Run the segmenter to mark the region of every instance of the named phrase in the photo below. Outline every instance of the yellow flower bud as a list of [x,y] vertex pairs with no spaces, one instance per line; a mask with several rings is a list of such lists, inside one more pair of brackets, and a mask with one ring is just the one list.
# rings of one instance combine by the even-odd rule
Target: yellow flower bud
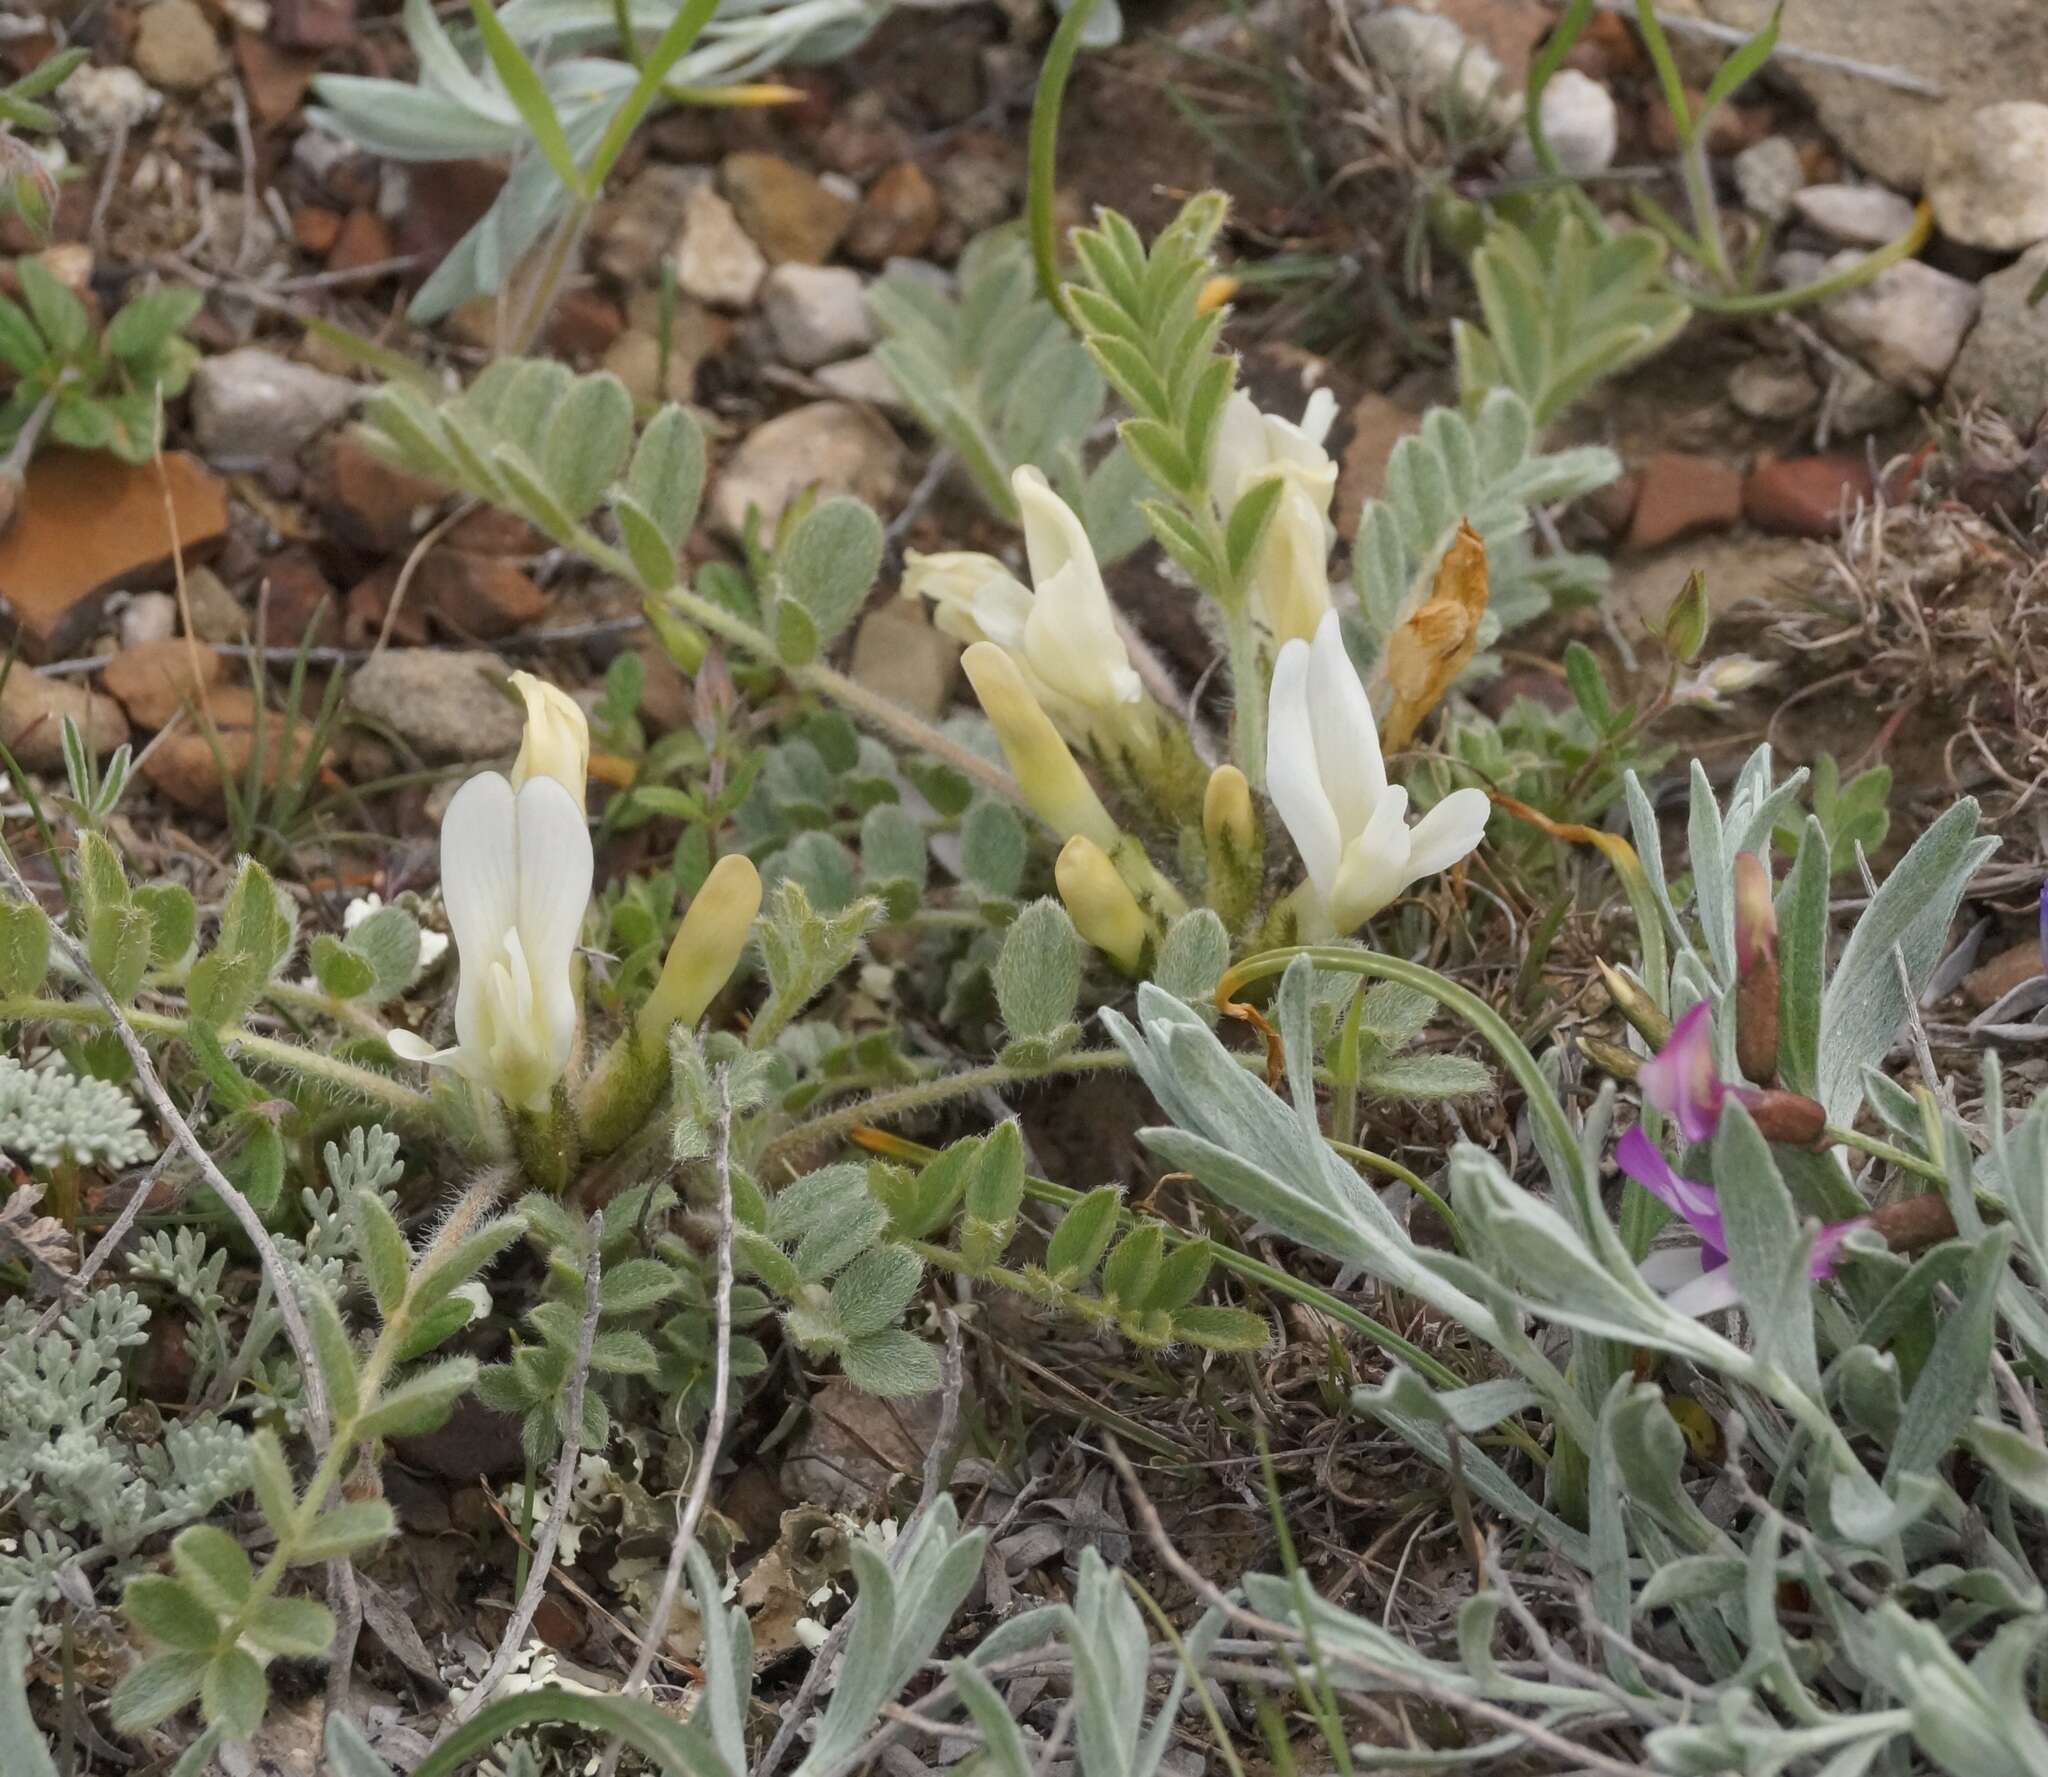
[[1249,853],[1257,845],[1257,831],[1249,784],[1243,772],[1234,765],[1226,764],[1217,767],[1210,775],[1204,797],[1202,819],[1204,837],[1211,846],[1225,846],[1238,853]]
[[1065,844],[1055,864],[1055,880],[1059,895],[1081,935],[1129,973],[1137,972],[1150,930],[1139,904],[1107,854],[1090,839],[1077,835]]
[[688,910],[671,945],[656,986],[637,1016],[638,1033],[644,1040],[660,1042],[674,1024],[694,1025],[737,967],[760,904],[763,890],[754,864],[743,855],[732,854],[717,861]]
[[962,658],[964,670],[995,732],[1025,801],[1063,839],[1082,834],[1105,851],[1117,845],[1120,832],[1010,655],[992,642],[979,642],[968,647]]
[[580,706],[563,691],[522,670],[509,677],[527,705],[526,725],[510,781],[515,792],[536,776],[552,777],[570,792],[579,810],[585,809],[590,750],[588,722]]

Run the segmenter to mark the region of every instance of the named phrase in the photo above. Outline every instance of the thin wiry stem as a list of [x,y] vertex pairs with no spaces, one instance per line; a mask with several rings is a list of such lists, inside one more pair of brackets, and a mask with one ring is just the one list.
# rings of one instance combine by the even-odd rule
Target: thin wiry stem
[[454,1705],[435,1743],[437,1747],[487,1703],[510,1671],[545,1592],[568,1511],[582,1444],[583,1408],[599,1314],[603,1212],[593,1215],[589,1231],[590,1251],[584,1274],[584,1314],[565,1404],[563,1438],[553,1477],[550,1511],[538,1538],[528,1579],[485,1674],[467,1695]]
[[[718,1075],[719,1104],[714,1159],[719,1196],[719,1228],[717,1253],[715,1363],[713,1394],[700,1450],[661,1585],[621,1695],[631,1697],[645,1685],[664,1636],[699,1521],[704,1510],[723,1439],[728,1407],[732,1318],[734,1217],[730,1149],[732,1115],[727,1074]],[[601,1762],[599,1777],[613,1777],[624,1742],[614,1735]]]

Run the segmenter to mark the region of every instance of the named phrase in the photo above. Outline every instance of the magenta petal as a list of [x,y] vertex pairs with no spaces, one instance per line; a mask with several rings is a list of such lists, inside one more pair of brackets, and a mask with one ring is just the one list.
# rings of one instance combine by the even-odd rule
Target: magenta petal
[[1831,1277],[1837,1260],[1850,1233],[1869,1224],[1870,1218],[1864,1217],[1823,1225],[1816,1236],[1809,1258],[1808,1273],[1810,1279],[1820,1281]]
[[1639,1127],[1626,1131],[1617,1144],[1614,1157],[1624,1173],[1693,1228],[1717,1263],[1727,1248],[1716,1196],[1711,1188],[1679,1176],[1643,1130]]
[[1715,1071],[1711,1007],[1701,1000],[1678,1020],[1662,1050],[1639,1069],[1638,1082],[1647,1103],[1674,1120],[1688,1141],[1698,1143],[1712,1138],[1727,1089]]

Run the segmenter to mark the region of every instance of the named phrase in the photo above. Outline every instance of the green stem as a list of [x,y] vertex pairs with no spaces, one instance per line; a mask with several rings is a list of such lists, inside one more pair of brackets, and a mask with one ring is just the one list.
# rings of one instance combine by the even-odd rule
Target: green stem
[[1039,1069],[1024,1072],[999,1062],[950,1073],[868,1096],[853,1104],[798,1125],[774,1139],[762,1153],[757,1170],[765,1177],[770,1161],[844,1135],[858,1127],[940,1104],[975,1092],[1069,1074],[1127,1068],[1130,1060],[1119,1050],[1092,1050],[1066,1055]]
[[1260,637],[1247,600],[1241,597],[1233,603],[1227,603],[1229,663],[1233,701],[1232,746],[1234,761],[1255,790],[1263,788],[1266,745],[1267,688],[1261,669]]
[[1065,90],[1096,0],[1075,0],[1058,26],[1049,45],[1037,85],[1029,127],[1027,209],[1030,244],[1041,291],[1077,334],[1086,334],[1065,293],[1059,270],[1055,217],[1058,128]]
[[1461,1253],[1464,1247],[1460,1222],[1443,1197],[1418,1175],[1392,1159],[1348,1142],[1326,1137],[1326,1144],[1340,1156],[1396,1179],[1425,1201],[1444,1221]]
[[[395,1114],[422,1120],[430,1114],[430,1098],[379,1073],[314,1051],[230,1026],[220,1033],[223,1043],[234,1043],[248,1057],[370,1097]],[[0,1023],[20,1020],[106,1028],[109,1021],[97,1005],[24,996],[0,997]],[[127,1020],[140,1032],[174,1038],[185,1035],[191,1020],[126,1007]]]
[[1932,228],[1931,209],[1923,202],[1917,208],[1913,225],[1904,234],[1839,271],[1796,288],[1734,296],[1711,296],[1672,282],[1669,287],[1695,308],[1710,313],[1739,316],[1760,315],[1798,308],[1827,299],[1864,284],[1889,267],[1915,257],[1928,238]]
[[1854,1130],[1829,1125],[1823,1130],[1823,1142],[1847,1145],[1939,1184],[1946,1184],[1946,1176],[1941,1168],[1904,1150]]

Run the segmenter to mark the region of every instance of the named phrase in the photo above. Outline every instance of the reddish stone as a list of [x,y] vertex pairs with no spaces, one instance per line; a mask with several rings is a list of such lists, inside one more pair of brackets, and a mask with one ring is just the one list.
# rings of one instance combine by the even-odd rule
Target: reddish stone
[[301,103],[319,66],[319,54],[283,48],[257,33],[242,31],[235,38],[235,56],[254,119],[264,125],[276,125],[291,116]]
[[514,562],[506,558],[443,548],[429,552],[416,571],[415,594],[441,628],[464,640],[495,640],[519,630],[536,620],[546,608],[546,597],[536,583]]
[[341,47],[349,43],[355,34],[355,0],[272,0],[270,29],[272,38],[282,47],[303,50],[323,50]]
[[346,217],[327,256],[327,266],[331,271],[346,272],[357,271],[389,261],[396,255],[390,230],[374,210],[359,206]]
[[329,437],[310,485],[322,496],[324,512],[337,535],[350,545],[375,554],[385,554],[407,547],[446,496],[445,488],[386,463],[368,448],[359,429],[350,427]]
[[118,700],[138,726],[154,730],[163,727],[190,698],[220,683],[227,670],[226,658],[213,649],[178,636],[123,649],[105,668],[101,679],[106,691]]
[[1618,14],[1597,11],[1593,16],[1567,56],[1565,65],[1604,83],[1644,73],[1648,67],[1647,59],[1632,29]]
[[[391,560],[349,590],[344,607],[344,637],[348,647],[374,646],[385,633],[390,604],[403,564]],[[425,645],[430,639],[425,617],[410,589],[406,600],[390,623],[390,639],[408,646]]]
[[[1725,104],[1718,106],[1707,125],[1705,146],[1708,154],[1719,157],[1730,156],[1766,137],[1774,125],[1773,115],[1766,106]],[[1645,114],[1647,142],[1653,154],[1669,156],[1678,152],[1679,143],[1671,112],[1660,96],[1650,99]],[[1686,89],[1689,112],[1697,119],[1705,96],[1699,89]]]
[[1642,488],[1642,476],[1630,471],[1588,494],[1581,504],[1582,510],[1612,538],[1618,539],[1628,532]]
[[[143,776],[170,801],[192,812],[218,814],[224,808],[223,767],[241,783],[246,783],[255,749],[253,726],[224,726],[217,723],[212,734],[186,728],[162,737],[144,752],[138,764]],[[306,757],[309,739],[308,723],[302,719],[289,727],[280,713],[272,712],[264,717],[263,781],[270,786],[298,772]]]
[[334,211],[316,206],[306,206],[295,212],[292,218],[294,238],[299,246],[309,252],[324,257],[334,246],[342,229],[342,218]]
[[559,300],[549,323],[548,338],[554,349],[565,356],[580,359],[599,359],[625,329],[625,316],[618,304],[594,290],[583,288],[568,291]]
[[333,646],[339,639],[341,611],[334,589],[306,548],[293,546],[272,557],[265,565],[258,595],[257,614],[266,647]]
[[913,162],[903,160],[881,175],[867,191],[845,240],[845,250],[851,258],[877,267],[892,257],[914,257],[924,252],[942,221],[942,205],[930,178]]
[[2017,987],[2044,974],[2043,946],[2035,940],[2017,945],[1981,964],[1968,975],[1963,984],[1963,993],[1969,1005],[1978,1010],[1986,1009]]
[[1728,528],[1739,520],[1743,512],[1742,477],[1738,471],[1720,460],[1673,452],[1658,452],[1644,466],[1627,537],[1627,547],[1641,551],[1705,531]]
[[197,459],[183,452],[166,452],[157,464],[128,465],[107,454],[58,448],[43,449],[29,468],[14,522],[0,537],[0,632],[19,636],[23,656],[33,663],[64,657],[93,633],[108,595],[118,587],[135,590],[167,583],[178,550],[188,565],[215,553],[228,536],[226,485]]
[[527,559],[539,554],[549,546],[546,539],[522,518],[494,506],[480,505],[459,520],[445,535],[447,548],[483,555]]
[[409,201],[395,226],[394,243],[397,252],[417,262],[407,275],[423,280],[490,209],[507,178],[504,166],[467,159],[440,163],[416,171],[409,184]]
[[1875,479],[1865,460],[1844,453],[1764,462],[1753,471],[1742,488],[1743,515],[1760,530],[1781,534],[1820,538],[1838,535],[1845,513],[1874,495]]

